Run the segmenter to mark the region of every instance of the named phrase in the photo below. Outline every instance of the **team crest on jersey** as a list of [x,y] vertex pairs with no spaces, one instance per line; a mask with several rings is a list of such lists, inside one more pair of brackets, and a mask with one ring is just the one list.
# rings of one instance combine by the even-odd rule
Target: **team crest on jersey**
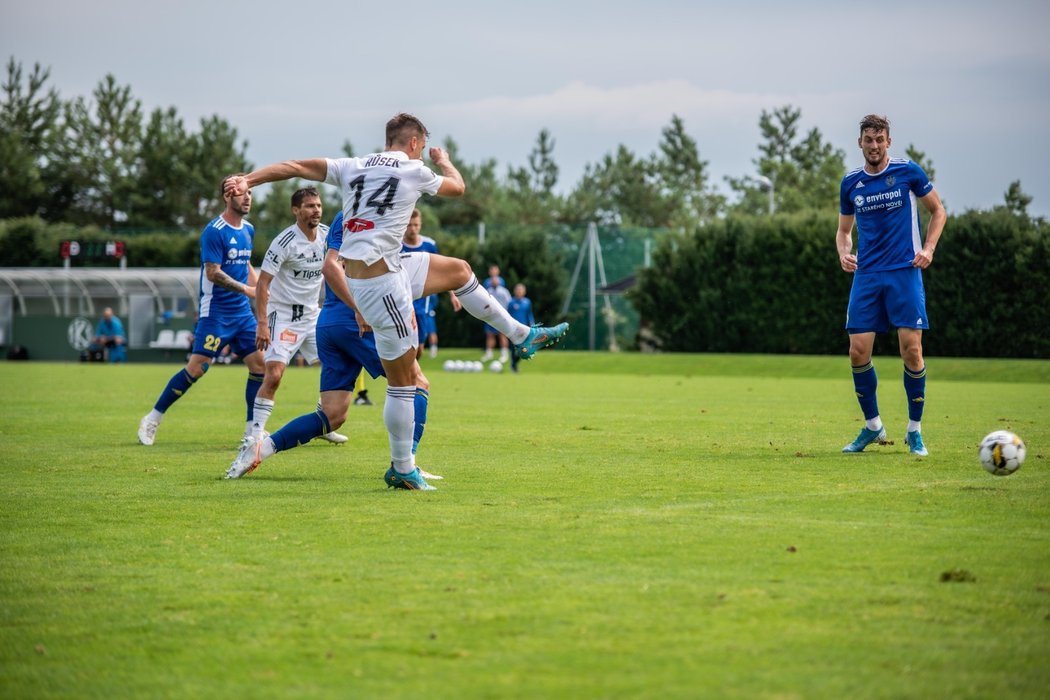
[[864,205],[865,200],[863,195],[859,195],[859,194],[854,197],[854,204],[856,207],[860,207]]
[[891,187],[895,185],[896,181],[895,177],[892,175],[888,175],[885,180],[887,186]]

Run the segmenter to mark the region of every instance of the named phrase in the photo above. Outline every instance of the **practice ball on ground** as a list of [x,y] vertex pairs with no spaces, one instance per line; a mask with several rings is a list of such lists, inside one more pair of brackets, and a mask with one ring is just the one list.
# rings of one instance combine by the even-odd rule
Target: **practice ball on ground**
[[502,363],[498,360],[493,360],[489,366],[489,370],[494,373],[501,373],[503,369]]
[[981,442],[978,455],[983,467],[993,475],[1004,476],[1012,474],[1020,468],[1024,461],[1026,454],[1026,447],[1023,441],[1014,433],[1002,430],[990,433]]
[[454,364],[452,360],[446,360],[443,364],[443,370],[447,372],[454,371]]

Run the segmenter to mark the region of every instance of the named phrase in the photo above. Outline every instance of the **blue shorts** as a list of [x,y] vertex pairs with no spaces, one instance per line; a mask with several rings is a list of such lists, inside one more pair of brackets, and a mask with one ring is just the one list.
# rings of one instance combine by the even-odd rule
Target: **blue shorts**
[[214,359],[219,355],[224,347],[228,345],[234,353],[243,358],[257,351],[256,342],[257,321],[254,316],[245,314],[231,319],[221,319],[213,317],[200,318],[195,327],[192,353],[206,356]]
[[864,273],[855,273],[849,300],[845,328],[849,334],[872,332],[880,333],[887,331],[889,327],[929,330],[925,304],[925,294],[921,269],[911,267],[887,271]]
[[375,344],[374,334],[370,332],[361,337],[356,327],[352,329],[342,326],[321,326],[316,329],[317,350],[321,366],[320,391],[352,391],[357,378],[363,368],[374,378],[385,375]]
[[421,317],[417,315],[418,341],[418,345],[424,345],[429,335],[437,332],[436,325],[436,321],[434,317],[424,313]]

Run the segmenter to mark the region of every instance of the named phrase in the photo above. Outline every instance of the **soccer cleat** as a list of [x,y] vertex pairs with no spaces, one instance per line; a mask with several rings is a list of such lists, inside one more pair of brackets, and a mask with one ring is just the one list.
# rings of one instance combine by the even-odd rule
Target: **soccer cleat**
[[880,428],[878,431],[870,430],[864,427],[856,439],[848,445],[841,449],[843,453],[858,453],[863,451],[867,446],[873,442],[877,442],[883,445],[886,441],[886,434],[885,427]]
[[361,405],[370,406],[374,403],[368,398],[367,394],[367,390],[363,390],[365,391],[361,391],[353,401],[354,405]]
[[138,440],[142,445],[150,446],[154,444],[156,432],[159,425],[158,423],[150,420],[147,415],[141,419],[139,427],[137,432]]
[[261,462],[261,453],[262,439],[257,440],[254,436],[248,436],[242,443],[237,455],[231,464],[225,475],[225,479],[235,479],[245,475],[256,469]]
[[533,326],[524,340],[520,343],[514,345],[514,351],[520,359],[529,360],[540,349],[552,346],[559,342],[566,333],[569,327],[568,323],[564,322],[552,327]]
[[348,437],[335,431],[332,431],[321,436],[321,438],[325,440],[334,444],[342,444],[348,442]]
[[[252,438],[252,434],[244,434],[241,439],[238,446],[238,450],[242,449]],[[269,437],[270,433],[264,430],[260,438],[259,437],[260,441],[265,438]]]
[[432,486],[425,481],[418,468],[407,474],[403,474],[399,473],[391,466],[386,473],[384,479],[389,488],[396,488],[410,490],[437,490]]
[[911,431],[906,433],[905,440],[908,446],[909,453],[919,456],[928,456],[928,451],[923,442],[921,434],[919,431]]
[[442,480],[443,476],[438,475],[430,473],[419,467],[417,467],[420,474],[424,479],[437,480]]

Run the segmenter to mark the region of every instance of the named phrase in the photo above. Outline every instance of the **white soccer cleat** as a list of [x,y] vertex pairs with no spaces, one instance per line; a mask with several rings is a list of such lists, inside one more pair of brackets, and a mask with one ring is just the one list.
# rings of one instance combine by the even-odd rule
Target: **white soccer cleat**
[[146,416],[141,419],[137,433],[138,440],[142,445],[150,446],[154,444],[156,432],[159,424],[149,419],[150,417]]
[[332,431],[321,436],[321,438],[331,443],[336,444],[342,444],[348,442],[348,437],[335,431]]
[[[238,445],[238,450],[243,449],[245,445],[249,443],[249,441],[254,437],[250,434],[246,434],[242,436],[242,437]],[[263,430],[261,437],[257,440],[261,443],[262,440],[270,436],[270,432]]]
[[237,455],[231,464],[225,475],[225,479],[236,479],[249,473],[255,469],[261,462],[261,452],[262,440],[258,440],[253,436],[247,436],[242,443]]

